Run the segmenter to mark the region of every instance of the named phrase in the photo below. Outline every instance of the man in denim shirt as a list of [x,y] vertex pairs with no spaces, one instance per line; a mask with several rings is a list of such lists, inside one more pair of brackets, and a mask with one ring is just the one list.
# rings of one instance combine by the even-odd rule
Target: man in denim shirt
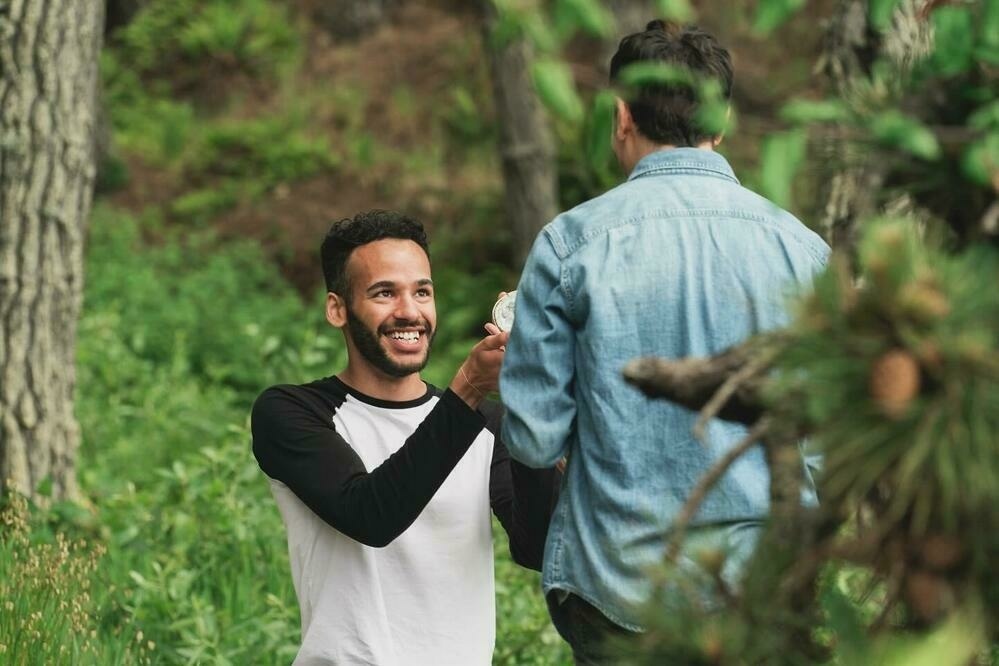
[[[644,87],[627,102],[618,99],[612,143],[619,162],[630,175],[622,185],[557,217],[539,234],[528,258],[518,289],[514,325],[499,382],[507,411],[502,434],[512,456],[533,467],[548,467],[568,455],[568,466],[546,544],[542,583],[556,627],[572,647],[578,664],[609,663],[612,656],[600,646],[606,636],[642,631],[639,607],[650,596],[648,569],[662,563],[672,522],[700,477],[747,433],[745,426],[712,420],[703,443],[691,435],[698,414],[668,402],[649,400],[623,382],[621,370],[630,359],[646,356],[673,358],[713,355],[760,332],[785,325],[789,295],[809,284],[828,258],[828,245],[786,211],[741,186],[726,160],[713,150],[721,139],[697,128],[697,98],[688,86]],[[725,548],[730,553],[722,575],[735,580],[767,514],[769,474],[759,446],[740,458],[709,494],[693,522],[680,565],[692,567],[697,547]],[[631,62],[657,61],[692,70],[696,76],[715,78],[729,97],[733,72],[728,52],[703,30],[652,21],[645,31],[624,38],[611,62],[611,81]]]

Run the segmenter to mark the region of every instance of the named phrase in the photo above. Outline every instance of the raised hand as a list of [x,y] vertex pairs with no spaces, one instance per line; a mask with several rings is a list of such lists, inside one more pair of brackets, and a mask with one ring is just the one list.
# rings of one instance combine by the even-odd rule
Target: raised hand
[[498,389],[498,379],[505,349],[509,336],[509,332],[502,332],[494,325],[490,323],[485,325],[487,335],[473,347],[449,386],[451,390],[473,408],[477,408],[487,394]]

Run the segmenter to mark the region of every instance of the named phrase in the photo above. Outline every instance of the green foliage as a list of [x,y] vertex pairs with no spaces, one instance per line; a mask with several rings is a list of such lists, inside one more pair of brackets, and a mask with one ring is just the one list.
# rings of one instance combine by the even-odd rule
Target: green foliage
[[557,116],[573,123],[581,121],[583,117],[583,106],[576,89],[575,83],[570,70],[566,64],[556,60],[544,59],[534,63],[532,67],[532,75],[535,87],[543,103]]
[[[814,440],[826,456],[823,487],[831,496],[861,498],[887,482],[892,487],[889,522],[906,519],[916,535],[935,529],[949,532],[980,519],[976,515],[999,500],[999,468],[994,449],[994,434],[999,428],[999,329],[999,299],[994,291],[979,288],[981,284],[999,284],[999,257],[985,250],[952,257],[927,248],[905,223],[887,223],[873,227],[860,248],[862,287],[857,287],[845,276],[839,263],[817,282],[814,296],[806,303],[801,330],[785,361],[793,389],[803,397],[801,404],[817,434]],[[912,382],[896,361],[885,366],[887,354],[903,355],[918,367],[915,392],[898,404],[881,396],[880,382],[898,382],[900,391]]]
[[657,0],[656,4],[661,15],[666,19],[684,23],[692,21],[695,17],[695,13],[693,8],[688,0]]
[[98,639],[91,635],[92,628],[99,622],[99,604],[95,598],[101,595],[97,570],[107,563],[102,545],[71,538],[62,532],[51,533],[43,523],[44,513],[15,493],[0,498],[0,622],[0,662],[14,666],[73,663],[148,663],[147,652],[150,647],[131,631],[121,632]]
[[803,131],[798,130],[771,134],[764,140],[761,161],[760,185],[763,194],[782,207],[788,207],[791,202],[791,185],[795,174],[803,162],[806,150],[807,138]]
[[[181,237],[153,226],[152,230],[165,236],[160,246],[146,247],[141,234],[142,228],[134,219],[99,208],[93,220],[83,327],[103,321],[102,331],[110,337],[120,330],[126,350],[162,369],[177,366],[197,378],[250,395],[272,380],[289,379],[328,369],[337,358],[328,337],[320,334],[325,327],[320,308],[306,309],[255,244],[248,242],[226,244],[224,252],[209,232]],[[114,371],[96,360],[92,367],[101,372]],[[81,337],[81,353],[88,353],[89,338]],[[112,340],[100,341],[100,352]]]
[[780,26],[805,5],[804,0],[760,0],[757,10],[754,25],[754,29],[762,35],[767,35]]
[[278,183],[299,180],[323,170],[334,168],[338,162],[324,139],[309,136],[306,132],[304,119],[289,114],[270,118],[265,117],[244,121],[225,121],[214,124],[206,130],[192,152],[191,169],[195,176],[222,176],[252,180],[268,188]]
[[269,0],[154,0],[145,5],[134,19],[117,34],[114,41],[118,58],[139,73],[166,76],[179,64],[218,64],[230,69],[239,69],[255,75],[271,75],[279,64],[286,63],[294,57],[298,36],[290,22],[285,5]]
[[[77,413],[83,433],[80,480],[92,508],[57,505],[32,517],[13,537],[0,529],[0,580],[16,582],[14,595],[4,589],[2,599],[15,605],[0,613],[0,641],[19,664],[74,663],[290,663],[299,645],[299,616],[291,583],[283,527],[264,478],[251,455],[246,417],[252,398],[269,383],[306,381],[335,372],[346,362],[340,335],[324,322],[321,300],[305,305],[252,243],[220,242],[207,233],[180,235],[99,206],[91,226],[84,313],[79,328]],[[500,529],[496,543],[498,602],[497,664],[568,664],[566,649],[549,624],[536,575],[511,563]],[[473,279],[462,262],[440,258],[457,249],[437,243],[440,320],[428,378],[444,385],[478,334],[497,291],[510,282],[505,272],[490,267]],[[24,628],[40,634],[51,649],[24,651]],[[79,601],[78,615],[59,614],[59,603]],[[44,542],[70,545],[68,557],[57,547],[39,546]],[[41,566],[51,580],[27,575]],[[72,546],[71,534],[78,534],[88,545]],[[33,541],[26,547],[16,534]]]
[[880,113],[869,119],[871,132],[874,137],[889,147],[896,148],[920,158],[927,160],[933,160],[939,157],[941,152],[939,144],[934,134],[917,120],[907,116],[897,110],[892,109]]
[[547,610],[540,593],[540,574],[518,566],[510,559],[507,536],[495,520],[493,528],[496,574],[496,608],[498,627],[496,646],[492,662],[494,666],[571,666],[572,662],[569,648],[557,633],[550,621]]
[[613,35],[615,28],[614,15],[598,0],[556,0],[553,11],[554,15],[554,22],[557,33],[564,38],[579,30],[596,37],[607,38]]
[[883,31],[890,25],[892,15],[900,0],[870,0],[868,8],[868,13],[871,26],[878,30]]
[[599,172],[605,172],[609,171],[612,158],[612,137],[616,113],[616,98],[610,91],[601,91],[595,98],[588,119],[588,123],[584,132],[585,138],[585,151],[588,160],[593,169]]
[[934,31],[934,50],[930,60],[939,75],[948,76],[962,73],[970,67],[973,61],[975,42],[968,37],[974,34],[973,18],[971,13],[966,7],[954,6],[940,7],[932,15]]

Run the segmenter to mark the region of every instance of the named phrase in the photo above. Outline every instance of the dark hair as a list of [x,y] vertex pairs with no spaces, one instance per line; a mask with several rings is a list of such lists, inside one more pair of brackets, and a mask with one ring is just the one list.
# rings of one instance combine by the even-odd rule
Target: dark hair
[[351,253],[357,248],[374,241],[390,238],[395,239],[410,240],[418,244],[430,258],[426,234],[422,224],[417,220],[399,212],[383,210],[373,210],[356,214],[353,218],[345,218],[334,223],[327,233],[322,243],[320,252],[323,274],[327,290],[338,294],[349,301],[350,297],[350,287],[346,274],[346,266]]
[[[725,100],[731,97],[733,70],[730,55],[713,36],[693,25],[683,26],[660,20],[654,20],[647,25],[645,31],[632,34],[622,39],[610,63],[610,80],[614,84],[625,67],[636,62],[661,62],[688,70],[697,78],[712,78],[719,81]],[[696,117],[699,105],[697,90],[693,86],[681,83],[641,85],[627,101],[629,109],[641,134],[656,143],[680,146],[695,146],[714,137],[715,133],[699,128]]]

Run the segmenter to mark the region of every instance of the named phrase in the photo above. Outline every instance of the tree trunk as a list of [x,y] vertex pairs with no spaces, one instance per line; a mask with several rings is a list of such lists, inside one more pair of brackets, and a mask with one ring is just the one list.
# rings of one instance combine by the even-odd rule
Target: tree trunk
[[559,212],[554,142],[546,114],[534,90],[530,72],[532,49],[526,40],[520,38],[498,44],[493,35],[498,16],[491,0],[481,0],[484,22],[483,26],[485,49],[488,57],[494,92],[496,115],[500,133],[499,144],[505,187],[505,208],[511,230],[516,261],[522,265],[538,232]]
[[15,0],[0,7],[0,262],[0,491],[10,487],[32,496],[43,481],[50,480],[53,500],[76,496],[75,456],[79,440],[79,428],[74,416],[75,354],[76,327],[82,299],[84,231],[91,204],[95,173],[95,135],[98,81],[98,60],[103,28],[103,3],[68,0]]

